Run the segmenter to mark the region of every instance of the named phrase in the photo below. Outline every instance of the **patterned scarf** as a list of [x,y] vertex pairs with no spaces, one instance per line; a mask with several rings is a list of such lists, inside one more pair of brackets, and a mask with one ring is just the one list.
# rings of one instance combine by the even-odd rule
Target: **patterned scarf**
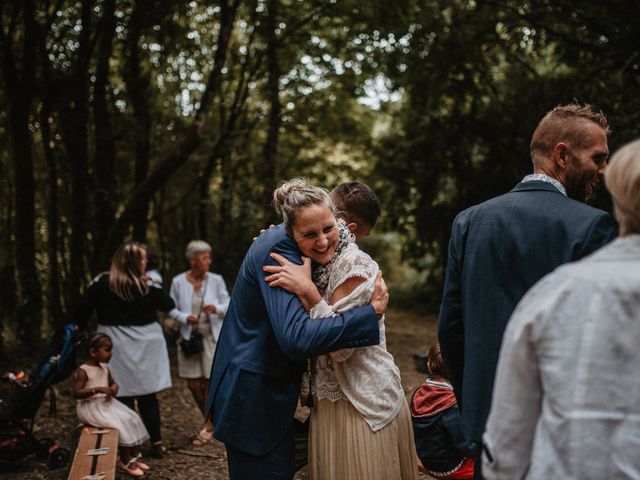
[[330,262],[326,264],[322,265],[315,264],[312,276],[312,280],[317,287],[319,292],[323,295],[328,285],[330,267],[336,260],[345,247],[350,243],[355,243],[355,235],[349,231],[344,220],[338,220],[338,226],[339,232],[338,245],[334,254]]

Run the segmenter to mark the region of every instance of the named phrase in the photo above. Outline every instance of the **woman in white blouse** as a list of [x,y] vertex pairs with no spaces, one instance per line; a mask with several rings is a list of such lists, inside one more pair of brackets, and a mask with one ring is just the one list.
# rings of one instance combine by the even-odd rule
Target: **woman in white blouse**
[[[380,344],[368,347],[345,349],[313,359],[311,386],[314,400],[309,437],[309,478],[317,480],[332,479],[405,480],[418,478],[415,446],[409,411],[400,379],[400,372],[386,346],[383,316],[380,322]],[[354,237],[345,225],[336,220],[332,201],[324,190],[310,185],[301,179],[294,179],[284,184],[274,192],[274,206],[283,219],[288,233],[296,242],[305,258],[304,266],[296,266],[274,252],[270,255],[283,266],[264,266],[265,271],[273,274],[265,278],[271,286],[279,286],[298,295],[313,318],[326,317],[369,302],[379,270],[377,264],[356,246]],[[316,266],[312,279],[322,299],[318,304],[305,295],[305,286],[310,283],[310,259]]]
[[[209,377],[216,346],[222,324],[230,299],[225,283],[221,275],[209,272],[211,261],[211,245],[201,240],[194,240],[189,243],[186,250],[186,256],[191,269],[174,277],[171,284],[170,295],[177,306],[169,314],[180,323],[180,340],[190,338],[195,328],[202,335],[204,349],[202,353],[186,356],[178,344],[177,353],[179,377],[187,379],[188,386],[201,412],[205,415],[204,411]],[[206,443],[211,439],[211,427],[208,423],[197,435],[194,444],[199,445]]]

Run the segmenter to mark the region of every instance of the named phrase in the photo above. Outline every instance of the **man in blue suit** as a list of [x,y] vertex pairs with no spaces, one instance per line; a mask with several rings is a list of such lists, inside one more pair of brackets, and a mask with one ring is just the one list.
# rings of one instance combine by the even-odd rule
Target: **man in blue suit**
[[467,440],[476,443],[476,478],[481,478],[479,454],[482,436],[490,407],[494,376],[502,338],[507,323],[517,303],[534,283],[561,264],[580,259],[612,240],[616,235],[616,227],[612,215],[582,203],[602,179],[608,157],[607,135],[609,130],[606,118],[589,107],[573,104],[555,108],[543,118],[534,132],[530,147],[534,173],[525,177],[512,191],[461,212],[453,222],[442,303],[438,325],[438,335],[442,351],[460,407]]
[[[269,287],[265,279],[264,265],[279,265],[269,256],[270,252],[277,252],[296,264],[301,264],[301,254],[294,240],[287,235],[283,225],[268,229],[253,242],[240,268],[218,342],[210,379],[207,409],[214,423],[214,436],[226,445],[230,477],[234,480],[291,479],[294,474],[294,413],[296,408],[301,376],[305,369],[307,358],[344,348],[362,347],[379,343],[378,319],[386,310],[388,295],[385,284],[380,278],[370,304],[356,308],[335,317],[312,320],[296,296],[280,288]],[[314,304],[322,298],[310,281],[316,297]]]

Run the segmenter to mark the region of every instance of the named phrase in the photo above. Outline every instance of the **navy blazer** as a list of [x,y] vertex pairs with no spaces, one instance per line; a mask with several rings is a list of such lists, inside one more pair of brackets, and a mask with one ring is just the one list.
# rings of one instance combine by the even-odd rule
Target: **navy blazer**
[[564,196],[551,184],[540,181],[518,183],[512,191],[461,212],[453,222],[442,303],[438,325],[438,338],[462,414],[465,434],[469,441],[479,442],[489,413],[496,366],[504,330],[511,315],[517,304],[530,287],[561,264],[577,260],[593,252],[615,238],[617,231],[615,221],[610,214]]
[[263,264],[278,264],[268,255],[272,250],[300,265],[300,253],[295,243],[285,232],[283,225],[266,230],[253,242],[240,268],[219,338],[211,372],[207,409],[213,420],[215,437],[226,444],[256,456],[265,454],[272,450],[291,428],[298,395],[301,375],[306,367],[306,358],[345,348],[368,346],[379,343],[378,319],[371,304],[359,307],[334,317],[311,319],[297,297],[280,288],[269,287],[264,278]]

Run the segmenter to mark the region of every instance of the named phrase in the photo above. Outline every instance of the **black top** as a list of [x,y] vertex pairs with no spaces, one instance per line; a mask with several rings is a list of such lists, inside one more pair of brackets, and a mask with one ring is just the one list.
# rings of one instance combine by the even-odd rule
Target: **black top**
[[148,292],[145,296],[135,291],[133,301],[124,301],[112,292],[109,287],[108,274],[102,274],[90,283],[85,293],[80,300],[75,312],[75,321],[82,329],[86,328],[89,317],[94,309],[96,310],[98,323],[104,325],[145,325],[157,321],[156,310],[167,312],[174,308],[175,304],[169,295],[162,290],[152,286],[148,288]]

